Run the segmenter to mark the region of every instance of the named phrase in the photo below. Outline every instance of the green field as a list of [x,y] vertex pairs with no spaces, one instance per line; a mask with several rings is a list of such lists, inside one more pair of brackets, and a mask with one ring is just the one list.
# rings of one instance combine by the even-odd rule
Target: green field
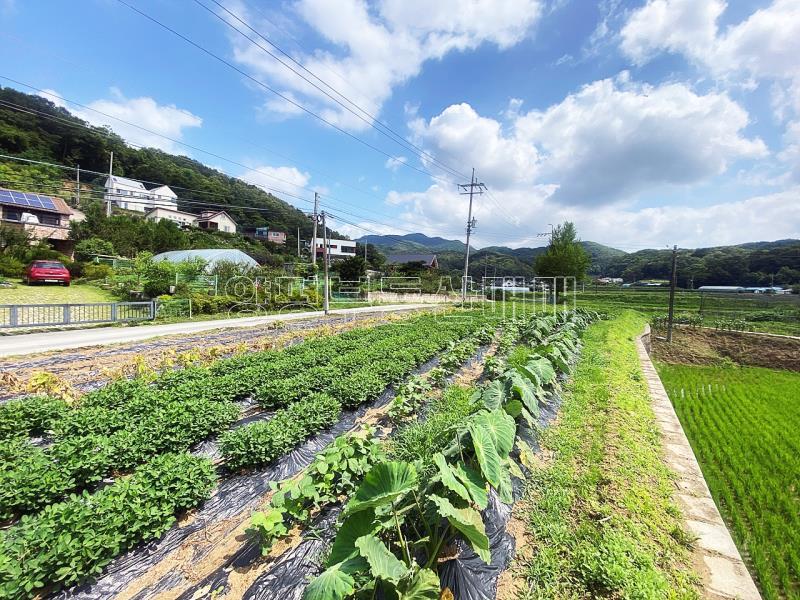
[[659,364],[658,371],[699,461],[713,496],[731,530],[737,545],[757,578],[764,597],[768,600],[783,598],[800,599],[800,427],[800,373],[752,367],[725,368]]
[[[800,335],[800,296],[796,295],[716,294],[701,293],[697,291],[680,290],[675,295],[675,312],[679,315],[702,315],[705,325],[713,327],[724,320],[739,319],[746,321],[751,330],[789,335]],[[600,288],[596,291],[587,287],[585,291],[576,292],[577,306],[592,310],[613,311],[630,308],[651,315],[666,315],[668,311],[669,294],[667,289],[640,289]]]
[[112,302],[117,300],[111,293],[96,286],[85,284],[74,284],[68,287],[57,285],[41,285],[29,286],[14,280],[14,287],[10,288],[0,287],[0,305],[7,304],[70,304],[91,303]]

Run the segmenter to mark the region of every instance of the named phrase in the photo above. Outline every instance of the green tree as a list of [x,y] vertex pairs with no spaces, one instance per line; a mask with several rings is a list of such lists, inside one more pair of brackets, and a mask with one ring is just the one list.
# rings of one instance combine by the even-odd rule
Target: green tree
[[555,226],[547,250],[536,258],[535,265],[537,276],[544,277],[569,276],[575,277],[579,281],[585,277],[591,262],[590,257],[580,244],[574,224],[570,222],[566,222],[561,225]]
[[357,281],[366,274],[366,270],[367,264],[363,257],[359,256],[353,256],[341,261],[338,265],[339,277],[344,281]]
[[78,260],[88,261],[92,259],[93,255],[115,255],[115,249],[113,243],[104,239],[96,237],[91,237],[77,243],[75,247],[75,255]]

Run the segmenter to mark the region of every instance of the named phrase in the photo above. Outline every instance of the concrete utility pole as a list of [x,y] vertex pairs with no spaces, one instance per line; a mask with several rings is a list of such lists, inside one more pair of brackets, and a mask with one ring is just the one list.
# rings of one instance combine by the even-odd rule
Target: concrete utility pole
[[316,245],[317,233],[318,211],[318,193],[315,191],[314,198],[313,225],[313,232],[312,237],[313,237],[311,246],[312,252],[312,261],[314,266],[316,267]]
[[326,220],[326,214],[324,211],[321,213],[323,233],[323,250],[324,272],[324,294],[323,307],[325,316],[329,314],[329,257],[327,233]]
[[673,245],[672,262],[669,301],[668,323],[667,338],[667,342],[671,344],[672,338],[674,310],[674,302],[676,283],[677,246],[678,245]]
[[[112,182],[113,172],[113,151],[110,152],[109,175],[109,180],[108,185],[113,186],[113,180]],[[110,192],[106,204],[106,216],[110,217],[112,213],[112,209],[111,205],[112,199],[111,193]]]
[[298,259],[301,255],[301,248],[300,231],[300,227],[298,227],[297,230],[297,251]]
[[77,164],[76,168],[76,172],[77,194],[77,204],[79,209],[80,207],[80,202],[81,200],[80,195],[81,191],[80,186],[80,166],[81,165]]
[[476,225],[476,221],[472,216],[473,196],[482,194],[487,189],[484,184],[476,181],[475,176],[475,170],[473,167],[471,180],[469,184],[458,184],[461,195],[469,195],[469,205],[468,218],[466,228],[466,251],[464,269],[464,274],[462,280],[462,303],[466,303],[467,284],[470,249],[470,241],[471,233]]

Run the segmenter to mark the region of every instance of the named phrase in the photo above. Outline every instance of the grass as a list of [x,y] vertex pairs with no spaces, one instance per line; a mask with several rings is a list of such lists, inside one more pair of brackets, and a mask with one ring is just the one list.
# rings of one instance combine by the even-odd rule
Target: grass
[[689,568],[689,543],[683,528],[680,512],[671,497],[674,491],[673,476],[662,461],[660,437],[634,342],[644,327],[645,317],[630,310],[614,318],[591,325],[585,334],[583,356],[565,391],[559,422],[544,431],[542,441],[546,456],[553,456],[534,469],[523,504],[516,515],[527,524],[532,552],[517,564],[515,571],[525,579],[523,597],[527,599],[570,599],[594,597],[653,599],[698,597],[694,578]]
[[16,280],[12,288],[0,287],[0,305],[5,304],[68,304],[112,302],[118,300],[111,293],[96,286],[85,284],[73,284],[68,287],[57,285],[42,285],[28,286]]
[[734,539],[758,580],[765,599],[800,599],[800,393],[800,373],[753,367],[733,367],[725,368],[659,364],[657,368],[701,466],[713,496],[732,532]]

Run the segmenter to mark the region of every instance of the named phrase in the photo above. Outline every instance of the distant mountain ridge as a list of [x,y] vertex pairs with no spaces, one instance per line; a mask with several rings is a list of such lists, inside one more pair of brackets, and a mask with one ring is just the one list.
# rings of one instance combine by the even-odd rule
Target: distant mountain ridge
[[[390,235],[369,235],[358,238],[357,242],[373,244],[386,254],[437,253],[441,269],[456,270],[463,263],[466,244],[459,240],[451,240],[440,237],[429,237],[419,232],[400,236]],[[493,273],[499,276],[508,275],[533,276],[533,264],[536,257],[545,251],[546,246],[536,247],[511,248],[503,246],[490,246],[471,250],[471,273],[474,277],[485,272],[489,275]],[[592,273],[600,274],[610,260],[625,255],[623,251],[594,242],[580,242],[592,259]]]
[[[678,286],[689,287],[703,285],[762,285],[772,283],[786,285],[800,283],[800,239],[781,239],[783,240],[750,242],[734,245],[692,249],[680,249],[678,255]],[[666,279],[670,276],[671,249],[648,249],[630,253],[591,241],[583,241],[582,245],[592,259],[589,275],[622,277],[628,282],[649,278]],[[437,253],[440,269],[458,276],[463,270],[465,244],[461,241],[415,233],[402,236],[386,235],[371,235],[358,239],[375,245],[385,254],[424,253]],[[508,275],[533,277],[535,258],[545,251],[545,246],[533,248],[510,248],[502,246],[491,246],[472,250],[470,258],[470,275],[475,278]]]

